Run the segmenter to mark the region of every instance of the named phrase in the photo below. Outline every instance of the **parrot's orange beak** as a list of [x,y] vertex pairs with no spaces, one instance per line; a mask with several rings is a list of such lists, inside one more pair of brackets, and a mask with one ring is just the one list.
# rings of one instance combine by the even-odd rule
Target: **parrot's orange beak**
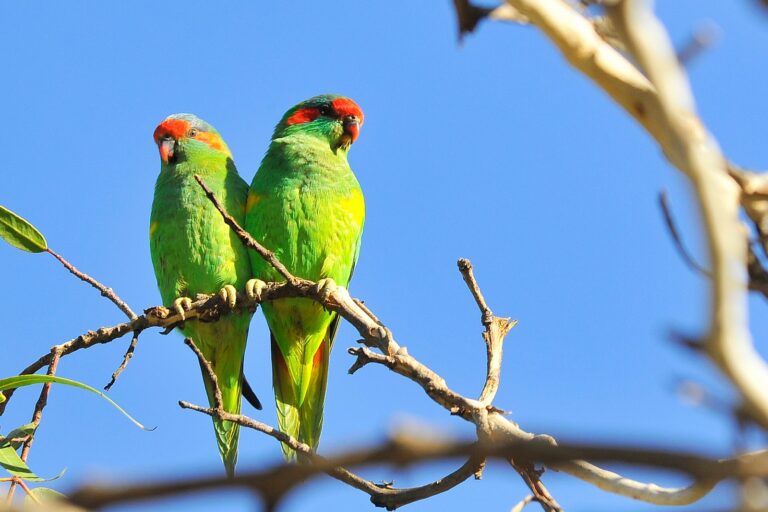
[[166,136],[158,141],[158,146],[160,153],[161,158],[164,163],[173,163],[174,159],[174,154],[176,143],[175,139],[169,136]]
[[342,122],[344,133],[345,142],[349,143],[353,143],[355,141],[359,134],[361,123],[360,119],[355,115],[348,115],[343,118]]

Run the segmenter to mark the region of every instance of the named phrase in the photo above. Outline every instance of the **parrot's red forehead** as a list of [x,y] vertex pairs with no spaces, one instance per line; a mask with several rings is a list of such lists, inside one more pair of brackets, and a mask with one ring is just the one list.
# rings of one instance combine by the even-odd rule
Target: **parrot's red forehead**
[[214,131],[209,131],[202,127],[193,130],[193,123],[186,119],[171,117],[166,119],[158,125],[154,132],[154,140],[159,146],[162,140],[169,137],[176,141],[184,139],[193,139],[203,143],[215,150],[224,152],[229,154],[229,150],[220,135]]
[[337,98],[331,102],[334,109],[338,114],[342,118],[346,116],[353,115],[359,119],[360,124],[362,124],[364,119],[364,114],[360,108],[353,100],[346,98]]
[[[364,117],[363,113],[359,106],[352,100],[347,98],[336,98],[329,103],[333,111],[332,116],[338,118],[343,118],[347,116],[356,116],[360,124],[362,125]],[[305,107],[297,110],[285,121],[287,125],[303,124],[314,120],[321,116],[320,107]]]
[[157,144],[164,137],[169,136],[176,140],[178,140],[186,135],[190,127],[190,122],[182,119],[166,119],[157,126],[154,133],[154,139]]

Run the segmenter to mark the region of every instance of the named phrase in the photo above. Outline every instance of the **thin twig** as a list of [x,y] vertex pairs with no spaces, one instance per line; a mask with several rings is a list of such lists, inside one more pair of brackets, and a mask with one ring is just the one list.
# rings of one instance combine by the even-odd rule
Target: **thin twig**
[[[92,346],[111,342],[130,333],[139,334],[149,328],[173,329],[182,322],[181,316],[174,311],[163,306],[155,306],[146,309],[143,314],[132,321],[88,331],[74,338],[55,346],[46,354],[42,356],[22,370],[19,375],[34,374],[51,363],[53,350],[58,350],[62,357]],[[230,309],[217,293],[212,295],[199,295],[185,315],[185,319],[201,318],[207,321],[214,321],[221,316],[231,314]],[[311,281],[301,280],[295,287],[287,283],[268,283],[261,296],[262,300],[273,300],[277,298],[308,297],[317,292],[317,285]],[[238,293],[236,311],[247,311],[258,304],[244,293]],[[2,392],[7,399],[0,404],[0,416],[4,412],[15,390],[7,390]]]
[[80,271],[59,254],[49,248],[45,250],[59,261],[68,271],[83,281],[100,291],[102,296],[107,298],[112,302],[131,320],[135,319],[137,316],[133,310],[110,288],[104,285],[88,275]]
[[536,499],[533,495],[529,495],[519,502],[512,508],[510,512],[522,512],[525,507]]
[[666,191],[660,191],[658,198],[660,207],[662,211],[667,229],[679,254],[685,263],[694,271],[708,277],[711,277],[710,272],[698,263],[691,255],[684,245],[678,229],[672,215]]
[[512,466],[520,476],[533,494],[535,501],[537,501],[545,512],[562,512],[562,508],[554,498],[541,480],[540,475],[531,462],[520,462],[513,458],[510,458],[509,461]]
[[466,0],[454,0],[454,7],[457,17],[458,38],[461,42],[465,34],[473,32],[480,21],[493,11],[494,9],[477,6]]
[[474,276],[473,267],[471,263],[468,259],[462,258],[457,261],[458,267],[463,279],[467,285],[481,312],[482,317],[481,318],[482,323],[487,326],[492,322],[493,314],[491,310],[488,306],[484,297]]
[[32,491],[24,481],[24,480],[20,478],[13,479],[13,483],[18,483],[22,488],[25,492],[35,504],[39,505],[42,502],[36,497]]
[[720,31],[718,27],[711,23],[698,26],[694,31],[686,45],[677,51],[677,57],[681,65],[688,66],[691,62],[714,44],[720,35]]
[[199,175],[195,175],[194,178],[204,190],[208,198],[220,213],[226,223],[234,231],[247,247],[255,251],[286,279],[291,284],[296,285],[298,282],[297,278],[277,259],[273,252],[267,249],[250,236],[224,208],[215,195]]
[[[23,444],[20,459],[25,462],[27,461],[36,431],[41,421],[44,408],[46,407],[52,385],[51,381],[44,384],[43,385],[37,402],[35,406],[31,422],[32,427],[30,435],[26,439]],[[46,374],[53,377],[56,373],[61,354],[57,348],[54,348],[51,355],[52,357]],[[17,483],[23,487],[28,493],[28,490],[20,479],[14,479],[9,486],[7,502],[12,503],[15,488]]]
[[214,391],[214,401],[213,408],[217,411],[223,411],[223,400],[221,390],[218,381],[218,379],[209,361],[205,357],[201,351],[190,337],[185,337],[184,342],[196,355],[201,366],[205,371],[212,384]]
[[472,264],[468,259],[458,259],[458,267],[463,279],[473,296],[481,312],[481,321],[485,328],[483,335],[487,351],[487,367],[486,380],[479,399],[482,403],[490,405],[495,397],[500,383],[500,377],[504,339],[511,329],[517,324],[516,320],[495,316],[487,304],[474,275]]
[[125,353],[122,362],[112,375],[110,382],[103,388],[108,391],[115,383],[117,379],[127,366],[132,358],[139,340],[139,332],[134,332],[133,336],[128,348]]
[[384,326],[383,324],[375,314],[365,305],[364,301],[354,298],[353,299],[356,305],[361,309],[371,318],[380,325]]
[[[325,458],[315,453],[309,445],[271,426],[243,415],[238,415],[227,412],[221,405],[221,392],[210,365],[191,340],[188,337],[185,341],[193,350],[213,381],[215,398],[214,407],[206,408],[184,401],[179,402],[180,407],[203,413],[221,420],[233,422],[245,427],[264,433],[303,455],[309,463],[324,465],[323,472],[334,478],[368,494],[373,504],[392,510],[406,504],[425,499],[447,491],[474,475],[482,465],[484,460],[472,455],[459,469],[442,478],[423,486],[401,489],[388,486],[383,487],[369,480],[364,479],[341,466],[333,466],[328,464]],[[270,500],[278,500],[281,496],[266,496]]]

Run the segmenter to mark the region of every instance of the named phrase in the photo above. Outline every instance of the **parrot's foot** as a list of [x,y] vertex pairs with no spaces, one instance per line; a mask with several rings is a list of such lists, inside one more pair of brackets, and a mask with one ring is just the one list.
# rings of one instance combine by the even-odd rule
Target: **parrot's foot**
[[246,282],[245,288],[246,294],[249,299],[260,303],[262,299],[262,294],[264,290],[267,286],[267,283],[261,280],[257,279],[251,279]]
[[323,302],[327,301],[330,297],[339,287],[333,279],[329,278],[318,280],[317,285],[317,290],[319,297]]
[[186,320],[186,312],[191,308],[192,304],[192,300],[187,297],[180,297],[175,299],[173,303],[173,308],[176,313],[181,317],[182,322]]
[[237,290],[231,285],[225,285],[219,292],[219,296],[223,302],[225,302],[230,309],[234,309],[236,305],[237,299]]

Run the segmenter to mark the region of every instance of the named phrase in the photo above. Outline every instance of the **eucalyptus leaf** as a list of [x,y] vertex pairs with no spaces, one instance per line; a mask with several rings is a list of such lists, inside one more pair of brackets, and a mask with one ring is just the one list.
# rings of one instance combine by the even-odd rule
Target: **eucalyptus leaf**
[[[23,438],[30,435],[34,433],[35,427],[32,423],[28,423],[11,431],[5,438],[10,441],[19,438]],[[12,445],[16,450],[23,444],[20,442],[12,443]]]
[[48,383],[50,382],[74,387],[86,390],[101,397],[118,410],[136,425],[144,430],[153,430],[147,428],[135,419],[109,397],[100,391],[83,383],[73,380],[56,376],[44,375],[21,375],[2,379],[0,379],[0,391],[3,391],[31,385]]
[[7,439],[0,442],[0,467],[4,468],[10,474],[21,478],[26,481],[41,482],[54,480],[62,476],[64,471],[52,478],[48,479],[42,478],[35,474],[21,458]]
[[11,245],[17,248],[28,252],[35,253],[44,252],[47,248],[47,243],[43,235],[31,224],[23,218],[0,205],[0,238],[2,238]]
[[[59,501],[67,499],[65,495],[53,489],[41,487],[31,488],[31,493],[38,501],[42,503]],[[25,506],[31,505],[35,503],[31,497],[27,495],[24,501]]]

